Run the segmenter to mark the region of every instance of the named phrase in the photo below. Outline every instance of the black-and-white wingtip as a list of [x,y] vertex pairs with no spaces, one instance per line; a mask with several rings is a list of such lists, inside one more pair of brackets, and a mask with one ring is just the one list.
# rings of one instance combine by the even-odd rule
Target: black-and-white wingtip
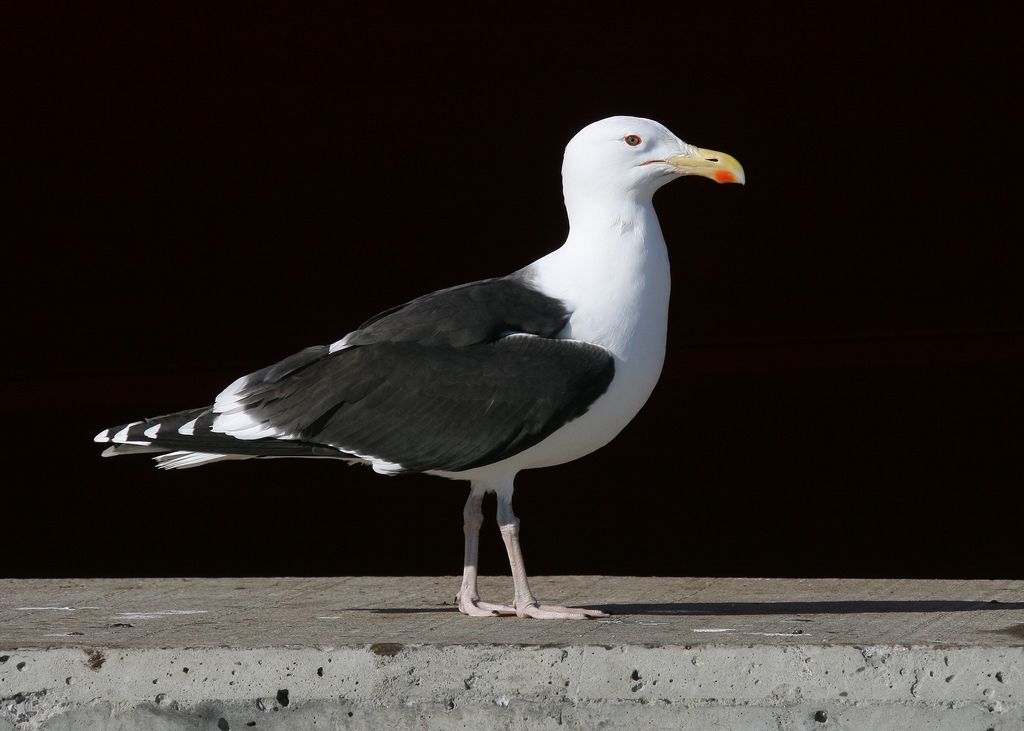
[[117,427],[105,429],[99,433],[94,437],[94,441],[100,443],[109,443],[138,446],[149,446],[152,440],[136,429],[134,434],[132,434],[132,428],[145,423],[142,421],[137,421]]
[[103,430],[94,437],[94,441],[109,445],[101,454],[105,457],[119,456],[127,454],[153,453],[160,469],[180,469],[194,467],[229,459],[248,459],[262,457],[330,457],[345,459],[353,456],[328,446],[301,441],[269,438],[240,438],[214,430],[214,423],[219,416],[209,406],[133,422]]

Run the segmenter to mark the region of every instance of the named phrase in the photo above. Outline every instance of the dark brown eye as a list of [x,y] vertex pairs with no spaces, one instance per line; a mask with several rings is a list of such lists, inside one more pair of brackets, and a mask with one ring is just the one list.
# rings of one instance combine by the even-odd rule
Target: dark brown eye
[[630,134],[623,137],[626,144],[630,146],[637,146],[641,144],[642,140],[638,135],[634,134]]

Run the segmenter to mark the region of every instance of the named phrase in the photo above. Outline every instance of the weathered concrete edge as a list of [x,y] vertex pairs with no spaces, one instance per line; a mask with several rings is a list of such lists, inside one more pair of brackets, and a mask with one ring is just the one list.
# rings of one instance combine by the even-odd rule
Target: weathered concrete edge
[[712,705],[688,706],[643,703],[578,705],[527,702],[517,698],[506,704],[458,707],[451,703],[362,708],[342,700],[331,702],[314,702],[288,708],[266,708],[211,702],[187,709],[171,705],[145,705],[129,708],[100,701],[45,717],[40,714],[12,723],[0,717],[0,730],[107,731],[114,729],[145,729],[149,731],[224,731],[257,726],[263,731],[290,731],[315,728],[411,731],[464,731],[468,728],[530,729],[534,731],[561,731],[565,728],[660,728],[726,731],[737,729],[781,729],[803,731],[826,729],[927,729],[931,731],[963,731],[967,729],[1019,729],[1024,721],[1024,714],[1016,710],[991,711],[979,705],[938,707],[900,704],[866,705],[841,701],[826,703],[800,701],[773,707]]
[[0,717],[12,721],[18,705],[36,705],[38,714],[57,714],[101,700],[124,710],[150,705],[187,709],[212,702],[232,706],[295,707],[313,703],[341,703],[357,707],[437,707],[443,709],[555,702],[572,706],[658,704],[689,707],[732,706],[785,707],[804,702],[913,705],[923,708],[975,708],[1024,717],[1024,647],[947,648],[884,646],[864,647],[805,645],[777,646],[698,645],[669,647],[619,646],[522,647],[518,646],[449,646],[380,644],[356,647],[238,649],[218,648],[124,650],[95,648],[9,651],[0,666]]

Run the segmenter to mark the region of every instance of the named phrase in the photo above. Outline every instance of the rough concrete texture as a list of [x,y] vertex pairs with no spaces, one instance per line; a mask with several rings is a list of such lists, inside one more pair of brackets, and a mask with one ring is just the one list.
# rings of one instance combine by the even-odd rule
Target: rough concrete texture
[[[61,729],[552,728],[836,729],[1024,729],[1024,581],[876,581],[547,577],[534,581],[536,593],[550,600],[569,599],[615,612],[610,621],[550,622],[509,618],[467,619],[451,605],[457,578],[366,578],[326,579],[212,579],[0,581],[0,729]],[[484,595],[498,599],[511,589],[506,578],[481,581]]]

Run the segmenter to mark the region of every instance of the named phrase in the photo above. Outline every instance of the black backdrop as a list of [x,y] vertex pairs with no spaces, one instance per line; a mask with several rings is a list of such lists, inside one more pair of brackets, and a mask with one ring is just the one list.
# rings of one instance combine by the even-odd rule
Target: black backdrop
[[[1024,340],[1020,200],[1019,46],[1009,18],[836,6],[679,10],[630,3],[606,10],[407,15],[398,10],[295,14],[282,11],[99,13],[95,8],[55,10],[11,25],[19,52],[6,106],[9,195],[3,394],[5,535],[0,576],[369,574],[455,573],[461,569],[461,484],[423,476],[384,478],[364,469],[318,460],[232,463],[163,474],[144,457],[101,460],[92,434],[111,424],[207,403],[230,380],[311,344],[334,341],[372,313],[436,288],[512,271],[559,245],[566,231],[559,180],[560,150],[582,125],[611,114],[652,116],[692,143],[731,152],[747,169],[747,187],[678,180],[655,198],[672,257],[674,284],[667,366],[650,404],[612,445],[574,464],[520,474],[516,503],[530,572],[694,575],[1024,577],[1020,546]],[[492,521],[482,540],[484,573],[508,570]]]

